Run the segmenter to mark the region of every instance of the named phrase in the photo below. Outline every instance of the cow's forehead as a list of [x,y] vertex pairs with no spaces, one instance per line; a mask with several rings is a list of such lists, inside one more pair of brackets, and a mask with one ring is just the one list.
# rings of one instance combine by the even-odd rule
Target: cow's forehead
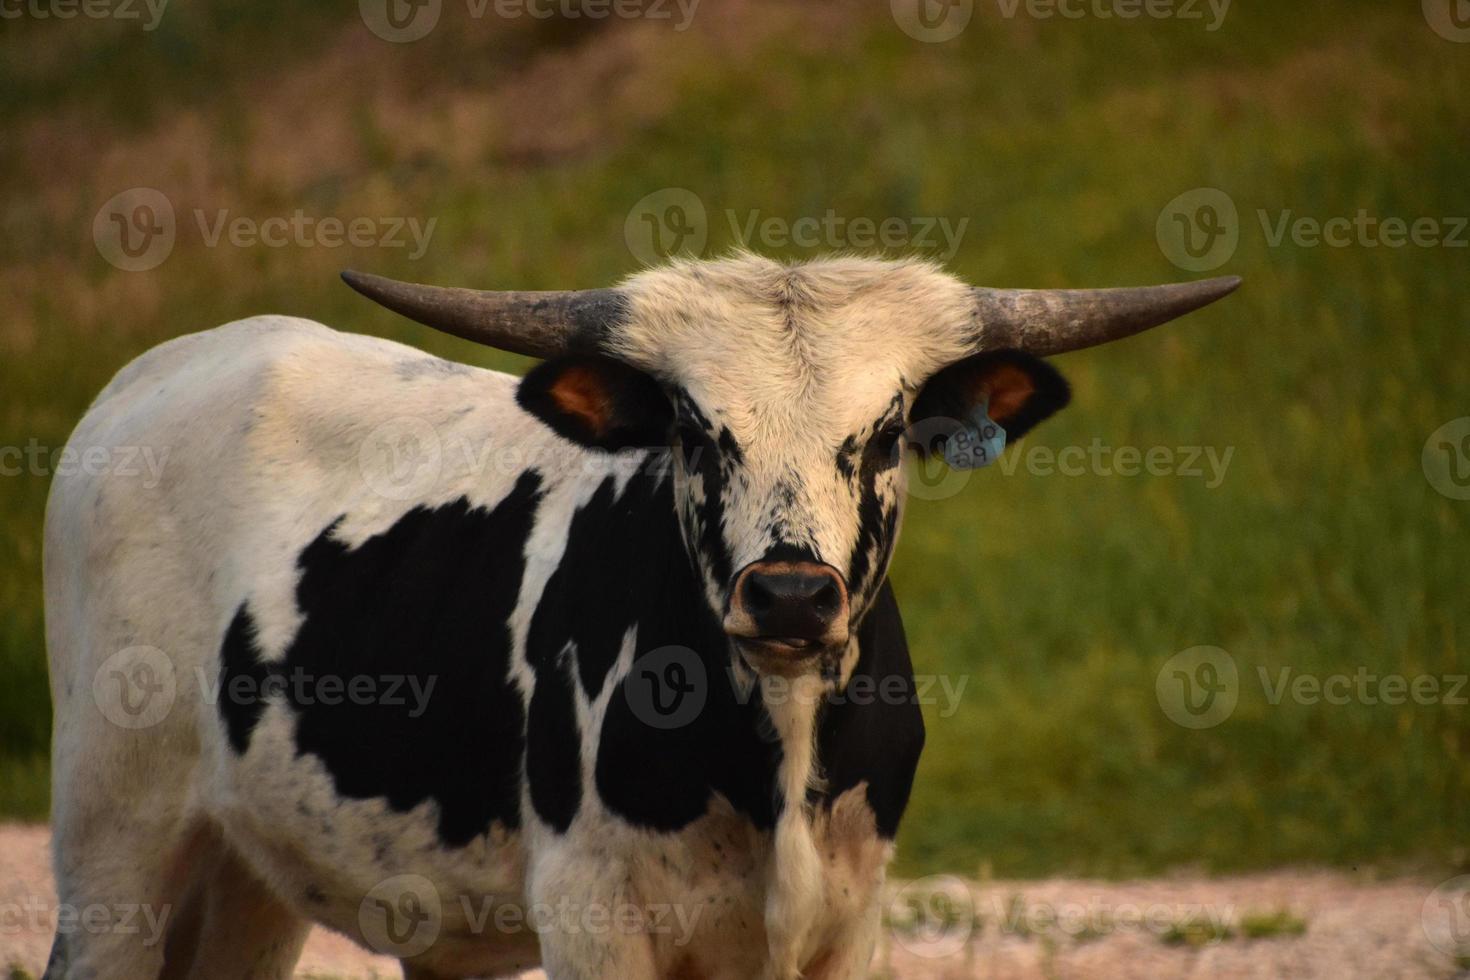
[[640,274],[624,284],[630,311],[616,338],[616,353],[627,361],[689,391],[699,404],[720,414],[735,432],[799,424],[807,432],[853,432],[882,411],[899,391],[912,391],[937,370],[967,354],[974,329],[969,287],[925,262],[843,258],[788,265],[749,254],[711,262],[685,261]]

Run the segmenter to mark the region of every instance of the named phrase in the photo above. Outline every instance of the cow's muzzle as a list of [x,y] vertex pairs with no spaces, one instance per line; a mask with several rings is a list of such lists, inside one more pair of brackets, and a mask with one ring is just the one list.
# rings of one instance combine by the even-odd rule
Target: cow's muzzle
[[758,561],[744,567],[736,577],[724,623],[725,630],[752,665],[789,668],[845,643],[847,639],[849,610],[848,594],[844,580],[833,566],[811,561]]

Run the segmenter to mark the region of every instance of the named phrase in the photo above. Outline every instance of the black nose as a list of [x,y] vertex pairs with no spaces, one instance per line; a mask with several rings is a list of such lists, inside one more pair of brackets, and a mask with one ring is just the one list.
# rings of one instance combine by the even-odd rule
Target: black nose
[[846,596],[842,581],[834,569],[814,562],[772,562],[751,564],[743,573],[737,591],[737,598],[759,637],[796,640],[818,640],[826,636],[834,621],[845,614]]

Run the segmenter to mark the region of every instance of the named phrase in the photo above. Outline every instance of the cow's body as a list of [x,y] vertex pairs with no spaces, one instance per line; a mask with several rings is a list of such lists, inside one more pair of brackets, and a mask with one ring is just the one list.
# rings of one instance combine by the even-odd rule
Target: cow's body
[[[47,629],[55,710],[53,812],[59,897],[71,908],[147,906],[172,920],[162,945],[118,929],[59,934],[49,978],[272,977],[288,974],[311,920],[401,957],[414,976],[455,977],[510,972],[540,960],[554,978],[863,976],[879,929],[879,889],[924,737],[904,637],[886,575],[902,515],[905,447],[943,448],[953,465],[975,465],[1067,403],[1066,382],[1037,356],[1102,342],[1170,319],[1230,292],[1235,280],[1117,291],[975,290],[927,264],[840,258],[793,266],[745,255],[647,270],[613,290],[488,294],[347,277],[360,292],[447,331],[548,358],[519,380],[296,319],[262,316],[163,344],[124,369],[88,412],[71,440],[83,467],[54,481],[46,528]],[[91,448],[145,447],[163,461],[161,481],[88,468]]]
[[[272,914],[210,923],[226,944],[219,960],[257,971],[290,965],[303,924],[314,919],[444,976],[494,974],[538,963],[538,933],[565,933],[549,965],[569,975],[593,964],[605,976],[757,977],[768,967],[767,911],[810,919],[794,957],[814,975],[850,976],[865,964],[876,933],[878,889],[923,739],[922,720],[906,695],[830,705],[818,725],[816,806],[794,816],[821,858],[815,879],[775,854],[782,749],[759,698],[729,667],[724,638],[679,541],[667,462],[654,454],[602,455],[562,441],[514,404],[515,378],[434,359],[410,348],[286,318],[260,317],[168,343],[131,364],[104,392],[72,438],[72,445],[149,445],[168,455],[157,487],[114,475],[58,481],[48,520],[48,625],[57,713],[55,819],[61,899],[81,904],[151,900],[182,921],[249,876],[265,883],[251,899]],[[674,645],[698,653],[708,699],[690,722],[666,729],[643,723],[621,681],[639,658]],[[115,727],[93,703],[123,694],[102,661],[138,644],[163,650],[174,671],[168,715],[136,732]],[[58,945],[77,975],[153,975],[164,953],[123,936]],[[913,682],[896,606],[886,592],[861,629],[858,672]],[[327,704],[359,676],[388,704]],[[438,903],[441,917],[415,934],[413,911]],[[100,874],[94,856],[105,849],[119,866]],[[372,903],[381,897],[397,910],[387,921]]]

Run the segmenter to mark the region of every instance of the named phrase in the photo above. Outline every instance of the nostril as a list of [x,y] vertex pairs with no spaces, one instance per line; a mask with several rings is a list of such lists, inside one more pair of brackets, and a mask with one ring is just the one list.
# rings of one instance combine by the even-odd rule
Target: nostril
[[762,613],[770,610],[774,601],[774,593],[753,574],[746,578],[744,599],[748,610],[754,614]]
[[830,615],[836,612],[840,605],[840,593],[835,584],[829,581],[813,595],[813,602],[818,611],[826,615]]

